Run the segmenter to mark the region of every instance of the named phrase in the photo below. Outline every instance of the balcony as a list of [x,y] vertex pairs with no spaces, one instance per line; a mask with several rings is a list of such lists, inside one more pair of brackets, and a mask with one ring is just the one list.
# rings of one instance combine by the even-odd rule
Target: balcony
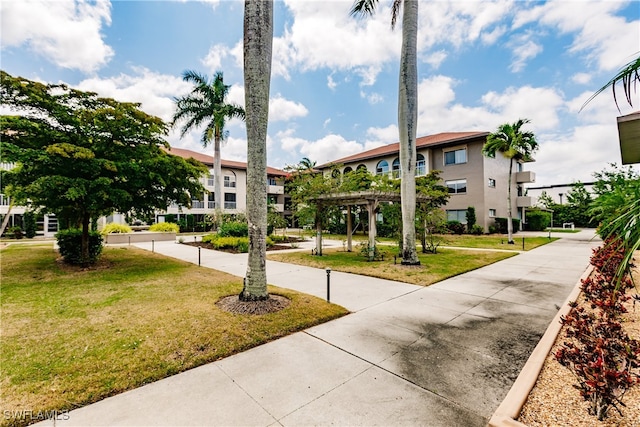
[[535,182],[535,173],[532,171],[523,171],[521,172],[517,172],[516,175],[516,182],[519,183],[531,183]]
[[194,200],[192,200],[192,204],[191,209],[203,209],[204,207],[204,201]]
[[215,209],[215,201],[208,201],[208,209]]
[[284,186],[278,185],[268,185],[267,189],[267,193],[270,194],[284,194]]
[[225,201],[224,205],[224,209],[235,210],[236,208],[236,202],[227,202]]
[[518,208],[525,207],[529,207],[534,206],[535,202],[534,197],[530,196],[518,196],[516,200],[516,205]]

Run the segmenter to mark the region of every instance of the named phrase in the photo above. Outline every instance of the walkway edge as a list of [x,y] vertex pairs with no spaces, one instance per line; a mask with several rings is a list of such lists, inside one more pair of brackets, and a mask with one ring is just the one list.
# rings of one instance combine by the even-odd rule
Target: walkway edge
[[491,418],[488,425],[492,427],[526,427],[526,425],[516,420],[537,380],[546,359],[562,327],[560,318],[568,313],[570,309],[569,302],[577,300],[581,292],[581,285],[582,281],[590,276],[594,267],[590,264],[576,284],[574,288],[554,318],[530,356],[507,395]]

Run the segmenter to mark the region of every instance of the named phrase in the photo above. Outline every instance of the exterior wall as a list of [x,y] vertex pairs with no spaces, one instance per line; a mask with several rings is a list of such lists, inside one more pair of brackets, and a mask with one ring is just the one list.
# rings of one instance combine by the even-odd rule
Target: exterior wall
[[[485,136],[477,138],[469,139],[461,143],[440,144],[436,146],[418,147],[417,152],[425,157],[426,173],[434,170],[438,170],[443,181],[466,180],[466,192],[457,194],[451,194],[447,205],[442,208],[446,211],[455,210],[465,211],[470,206],[475,207],[477,221],[486,231],[495,221],[495,217],[508,217],[507,201],[510,160],[499,154],[494,158],[488,158],[482,155],[482,148],[486,140]],[[375,175],[376,167],[379,161],[386,160],[389,165],[389,172],[392,173],[392,162],[399,157],[397,152],[367,159],[345,162],[340,168],[341,174],[348,167],[354,170],[360,165],[366,166],[369,172]],[[517,207],[518,193],[518,186],[516,174],[519,170],[518,163],[514,162],[512,178],[512,212],[514,218],[521,218],[523,209]],[[466,149],[466,162],[457,164],[445,165],[445,152]],[[489,186],[489,179],[495,180],[495,186]],[[490,214],[490,210],[495,211],[495,215]],[[328,174],[328,168],[323,171]],[[534,174],[525,174],[530,177]]]
[[[535,199],[539,198],[544,191],[552,198],[555,203],[562,204],[567,204],[567,199],[566,195],[572,190],[574,184],[556,184],[558,185],[538,186],[529,186],[526,190],[527,195],[531,196]],[[593,195],[593,183],[583,183],[587,191]]]

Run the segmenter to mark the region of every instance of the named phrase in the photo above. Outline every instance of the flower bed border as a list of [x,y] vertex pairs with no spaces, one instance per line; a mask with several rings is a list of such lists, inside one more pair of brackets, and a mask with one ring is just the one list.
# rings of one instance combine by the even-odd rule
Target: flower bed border
[[505,398],[491,417],[488,425],[492,427],[528,427],[517,419],[533,388],[562,327],[560,318],[567,315],[570,309],[569,302],[576,301],[581,293],[582,280],[588,278],[594,269],[594,265],[590,265],[583,273],[573,289],[536,346]]

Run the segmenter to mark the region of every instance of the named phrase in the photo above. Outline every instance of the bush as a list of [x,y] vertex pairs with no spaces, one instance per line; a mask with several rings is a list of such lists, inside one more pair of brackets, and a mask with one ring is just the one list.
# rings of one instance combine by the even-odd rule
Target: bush
[[287,236],[277,235],[274,234],[269,236],[268,239],[270,239],[273,245],[274,244],[284,243],[288,242],[288,238]]
[[484,234],[484,229],[481,225],[477,224],[474,224],[469,231],[470,234],[476,235],[480,235]]
[[490,234],[494,234],[498,233],[499,230],[498,229],[495,225],[490,225],[488,228],[488,233]]
[[447,229],[453,233],[453,234],[457,234],[460,235],[464,233],[465,229],[465,225],[461,223],[458,221],[452,220],[454,221],[447,221],[446,225]]
[[248,237],[248,224],[243,222],[233,221],[221,224],[218,229],[218,235],[222,237]]
[[551,218],[551,214],[547,212],[536,210],[532,210],[534,211],[529,211],[526,215],[527,222],[525,225],[527,230],[532,231],[543,231],[550,226]]
[[205,243],[210,243],[214,249],[227,249],[236,250],[239,252],[244,253],[248,252],[249,244],[248,237],[243,237],[223,236],[212,234],[203,236],[202,241]]
[[162,223],[158,223],[154,224],[149,227],[149,231],[158,232],[173,232],[178,233],[180,230],[180,226],[179,228],[178,224],[168,222],[164,222]]
[[472,232],[471,231],[476,224],[477,219],[476,216],[475,208],[471,206],[469,207],[468,207],[465,215],[467,223],[467,229],[470,234]]
[[101,234],[105,235],[110,234],[131,233],[132,231],[131,227],[125,224],[113,223],[111,223],[104,226],[101,231]]
[[78,229],[68,229],[59,231],[55,236],[59,247],[59,251],[65,262],[74,265],[85,265],[95,263],[99,257],[102,251],[102,237],[100,233],[92,231],[89,232],[89,259],[82,259],[82,231]]
[[[508,232],[507,225],[508,218],[502,218],[499,217],[495,218],[495,226],[498,234],[499,233],[505,234]],[[519,230],[520,220],[517,218],[512,218],[513,232],[515,233]]]
[[24,214],[23,219],[25,230],[24,230],[26,238],[32,238],[36,236],[37,225],[35,214],[31,211],[26,211]]
[[10,234],[16,239],[22,239],[23,237],[23,233],[22,228],[18,226],[15,226],[8,229],[9,234]]

